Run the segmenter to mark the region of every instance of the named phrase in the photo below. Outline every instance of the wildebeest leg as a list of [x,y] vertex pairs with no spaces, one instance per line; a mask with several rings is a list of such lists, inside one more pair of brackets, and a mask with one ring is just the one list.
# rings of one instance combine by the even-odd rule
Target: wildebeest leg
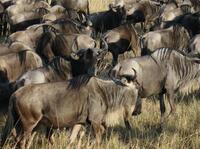
[[166,97],[170,105],[171,110],[168,116],[175,113],[176,111],[175,105],[174,102],[174,92],[173,91],[169,91],[166,93]]
[[84,130],[80,132],[80,135],[77,148],[78,149],[82,148],[81,147],[82,139],[85,134],[85,130]]
[[48,127],[46,131],[46,137],[50,143],[52,146],[54,142],[53,134],[53,130],[52,127]]
[[166,106],[165,108],[164,98],[164,94],[159,94],[159,98],[160,106],[161,117],[160,128],[162,129],[164,122],[165,118],[164,114],[165,116]]
[[140,114],[141,114],[142,104],[142,102],[143,98],[138,97],[136,101],[134,110],[132,114],[132,115],[136,116]]
[[132,126],[131,128],[130,120],[131,114],[129,110],[133,109],[131,108],[127,106],[128,107],[125,107],[124,111],[125,109],[124,117],[124,121],[126,129],[131,130]]
[[115,66],[117,64],[118,60],[118,54],[116,53],[112,53],[113,58],[112,62],[112,66]]
[[82,127],[82,125],[81,124],[77,124],[73,127],[70,137],[70,144],[69,142],[70,146],[75,140],[76,139],[79,132]]
[[95,135],[98,146],[98,148],[100,144],[102,139],[102,134],[104,133],[105,129],[103,125],[99,123],[91,122]]
[[36,135],[36,132],[33,132],[33,134],[31,134],[30,138],[28,140],[26,145],[26,149],[30,148],[30,147],[35,135]]

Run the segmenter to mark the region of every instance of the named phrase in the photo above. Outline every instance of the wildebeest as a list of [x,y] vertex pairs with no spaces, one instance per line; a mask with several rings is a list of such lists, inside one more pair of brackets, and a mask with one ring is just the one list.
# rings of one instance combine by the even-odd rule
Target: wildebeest
[[53,29],[60,33],[70,34],[68,33],[75,34],[73,33],[81,34],[81,33],[83,34],[92,35],[93,31],[93,30],[87,23],[83,22],[80,20],[65,18],[62,18],[58,19],[47,24],[43,24],[40,26],[53,28],[55,28]]
[[43,27],[39,25],[34,25],[27,28],[27,29],[22,31],[18,31],[14,33],[10,34],[7,40],[9,43],[10,44],[14,43],[15,42],[21,42],[25,45],[31,49],[35,50],[37,45],[38,41],[40,38],[43,32]]
[[9,106],[9,112],[4,131],[2,135],[2,139],[1,146],[3,146],[6,140],[13,128],[16,128],[17,139],[21,148],[29,148],[28,144],[30,144],[28,140],[33,130],[39,123],[43,123],[45,126],[54,128],[71,127],[78,125],[83,125],[89,121],[93,127],[96,137],[97,143],[99,144],[101,140],[101,137],[105,129],[104,125],[110,114],[117,112],[121,109],[125,122],[129,119],[131,112],[131,107],[134,103],[137,95],[136,85],[130,80],[119,81],[103,80],[93,77],[86,75],[70,80],[67,82],[62,82],[39,84],[35,84],[26,86],[18,90],[11,96]]
[[112,63],[113,63],[114,66],[117,63],[118,59],[118,55],[121,54],[122,54],[127,51],[131,51],[132,50],[135,56],[140,56],[141,54],[140,44],[138,35],[133,25],[131,24],[126,24],[118,27],[105,33],[102,38],[103,38],[108,45],[108,50],[112,53],[113,59]]
[[0,56],[0,82],[3,83],[9,83],[14,81],[25,72],[29,70],[34,69],[43,65],[42,62],[41,58],[35,53],[31,51],[20,51],[22,52],[15,53],[11,53],[6,55]]
[[80,75],[87,74],[94,76],[98,70],[96,66],[97,62],[102,59],[103,55],[105,51],[104,51],[100,49],[82,49],[75,53],[77,58],[75,59],[72,57],[66,58],[68,57],[57,57],[55,58],[46,65],[45,66],[28,71],[21,76],[21,77],[16,80],[14,87],[16,89],[22,86],[30,84],[34,84],[51,82],[64,81],[68,80],[72,78]]
[[193,36],[200,33],[200,22],[199,18],[200,16],[199,12],[195,13],[187,13],[176,17],[171,21],[169,21],[165,22],[165,24],[163,28],[167,28],[169,27],[177,24],[182,26],[184,27],[188,30],[190,37],[194,37]]
[[185,28],[177,25],[171,27],[170,28],[149,32],[144,35],[143,36],[141,40],[142,55],[150,54],[152,52],[159,48],[167,47],[168,48],[172,48],[178,50],[183,51],[188,49],[189,40],[190,38],[189,34]]
[[[130,8],[129,4],[128,6],[124,6],[126,7],[127,15],[127,21],[130,21],[134,23],[139,23],[140,21],[142,25],[145,30],[146,23],[147,25],[149,21],[154,20],[154,18],[156,18],[159,14],[160,8],[161,4],[153,1],[140,1],[140,2],[132,4]],[[144,26],[143,24],[144,22]]]
[[134,115],[141,113],[141,108],[142,104],[141,102],[141,98],[145,98],[154,95],[159,95],[161,116],[161,125],[164,121],[165,106],[163,96],[165,94],[168,101],[171,109],[170,114],[175,112],[176,109],[174,103],[174,96],[177,91],[184,93],[189,93],[199,89],[200,71],[200,60],[189,57],[182,53],[178,51],[166,48],[162,48],[157,50],[150,55],[126,60],[117,64],[111,72],[111,76],[118,78],[126,76],[131,78],[135,78],[135,82],[138,84],[139,88],[138,94],[139,94],[133,114]]
[[193,37],[190,41],[189,48],[189,52],[191,55],[200,57],[200,34],[197,34],[197,35]]
[[96,46],[96,41],[89,36],[84,34],[65,34],[59,33],[61,34],[56,34],[53,32],[47,32],[42,34],[41,38],[40,38],[37,46],[36,51],[43,59],[46,62],[50,61],[50,60],[56,56],[70,56],[71,53],[82,49],[95,48]]
[[43,11],[38,11],[43,8],[47,8],[49,7],[48,3],[47,3],[43,1],[38,1],[40,2],[37,2],[29,4],[20,4],[12,5],[6,9],[7,18],[10,28],[11,33],[17,31],[27,29],[25,28],[31,25],[40,23],[41,19],[47,12]]
[[114,7],[114,6],[110,4],[109,6],[109,10],[101,12],[94,13],[89,16],[90,21],[92,22],[92,26],[95,30],[96,34],[98,33],[102,33],[106,32],[106,31],[114,28],[119,26],[124,23],[125,23],[126,19],[126,11],[124,7],[119,7],[121,6]]

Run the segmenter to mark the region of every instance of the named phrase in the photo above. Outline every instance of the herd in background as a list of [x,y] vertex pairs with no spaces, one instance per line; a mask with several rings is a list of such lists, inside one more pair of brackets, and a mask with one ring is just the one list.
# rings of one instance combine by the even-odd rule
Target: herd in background
[[[124,118],[124,123],[127,128],[131,129],[130,119],[132,115],[140,115],[142,108],[142,98],[146,98],[154,95],[159,95],[161,118],[161,129],[168,116],[165,112],[164,94],[170,105],[171,110],[170,114],[175,112],[174,98],[177,91],[181,91],[186,94],[199,90],[200,74],[200,2],[196,0],[116,0],[108,6],[108,10],[100,12],[91,13],[89,9],[90,4],[88,0],[63,0],[59,1],[27,0],[0,0],[0,32],[3,41],[0,45],[0,100],[1,108],[8,108],[8,116],[5,126],[1,135],[1,148],[6,142],[7,137],[13,134],[15,137],[16,145],[22,148],[29,148],[33,135],[33,130],[39,123],[43,123],[47,128],[46,135],[50,142],[53,143],[52,135],[53,129],[65,127],[73,128],[70,138],[70,145],[74,142],[79,132],[88,123],[92,125],[98,143],[101,143],[101,137],[106,127],[106,124],[112,114],[120,111]],[[109,53],[112,53],[112,63],[110,61]],[[127,55],[122,58],[121,55]]]

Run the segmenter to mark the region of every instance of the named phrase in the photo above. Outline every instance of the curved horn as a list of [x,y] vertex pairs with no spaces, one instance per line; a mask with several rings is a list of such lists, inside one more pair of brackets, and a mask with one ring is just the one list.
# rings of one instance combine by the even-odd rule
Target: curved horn
[[137,73],[135,69],[133,67],[132,70],[133,70],[135,75],[134,79],[138,78],[137,77]]
[[106,41],[104,41],[106,40],[102,38],[101,41],[102,39],[101,46],[100,48],[105,49],[103,50],[108,51],[108,45]]
[[75,60],[79,60],[80,57],[79,57],[77,53],[73,52],[70,54],[70,57]]

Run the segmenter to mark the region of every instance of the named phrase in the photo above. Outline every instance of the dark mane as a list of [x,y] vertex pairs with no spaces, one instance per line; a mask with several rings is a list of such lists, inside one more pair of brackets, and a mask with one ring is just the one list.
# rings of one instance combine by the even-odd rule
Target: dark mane
[[60,57],[55,57],[55,58],[51,60],[48,64],[48,68],[51,69],[56,72],[59,76],[64,76],[62,77],[67,78],[67,74],[70,74],[71,72],[71,68],[70,61],[64,58]]
[[69,79],[69,83],[68,88],[71,89],[79,89],[84,86],[87,85],[87,84],[90,80],[92,77],[91,75],[81,75],[79,76],[74,78],[70,80]]

